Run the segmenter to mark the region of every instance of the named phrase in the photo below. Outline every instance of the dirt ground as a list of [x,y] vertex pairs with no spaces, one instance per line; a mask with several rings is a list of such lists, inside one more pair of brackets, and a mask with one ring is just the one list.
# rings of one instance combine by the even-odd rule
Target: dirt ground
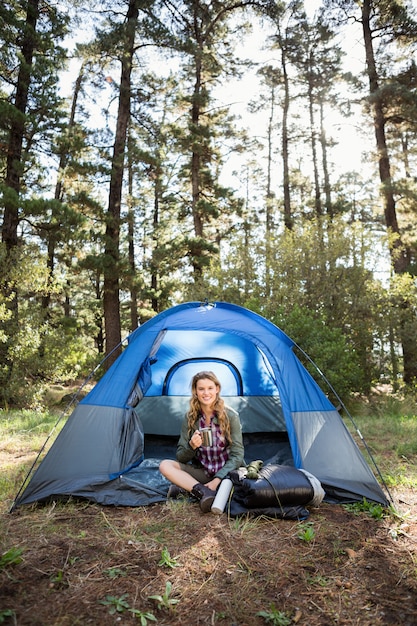
[[249,626],[298,624],[308,626],[346,625],[375,626],[382,624],[411,626],[417,624],[417,491],[408,490],[394,495],[396,514],[375,519],[367,513],[348,510],[340,505],[323,504],[310,512],[310,517],[304,522],[264,519],[230,519],[225,515],[202,514],[197,504],[179,500],[141,508],[102,507],[84,502],[22,507],[12,514],[6,513],[0,517],[0,553],[22,548],[20,563],[18,556],[0,569],[0,623],[24,625],[48,626],[136,624]]

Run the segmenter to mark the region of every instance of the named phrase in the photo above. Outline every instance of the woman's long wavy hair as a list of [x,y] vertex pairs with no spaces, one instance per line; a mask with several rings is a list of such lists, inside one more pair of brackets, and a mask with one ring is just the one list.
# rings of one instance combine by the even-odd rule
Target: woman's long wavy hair
[[224,400],[220,397],[221,385],[216,375],[211,371],[203,371],[194,375],[192,379],[191,386],[192,395],[190,399],[190,407],[187,414],[188,422],[188,427],[189,433],[192,433],[195,423],[201,412],[201,408],[200,403],[197,397],[196,389],[198,381],[205,379],[212,381],[218,388],[218,390],[215,401],[213,406],[213,410],[217,417],[222,434],[223,434],[230,445],[232,442],[230,430],[230,422],[226,410]]

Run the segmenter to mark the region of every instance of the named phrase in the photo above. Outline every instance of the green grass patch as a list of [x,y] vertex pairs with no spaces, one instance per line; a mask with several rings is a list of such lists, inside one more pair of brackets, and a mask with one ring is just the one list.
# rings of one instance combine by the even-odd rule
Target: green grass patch
[[32,466],[38,454],[49,436],[48,449],[65,423],[65,419],[60,420],[59,424],[56,426],[59,416],[54,412],[45,411],[15,410],[10,411],[0,410],[0,512],[8,510],[12,504],[17,492]]
[[[22,411],[8,411],[0,410],[0,433],[1,447],[0,449],[2,453],[9,451],[15,453],[22,449],[25,453],[39,451],[58,420],[57,414],[46,412],[39,412],[26,410]],[[65,421],[61,420],[56,433],[56,435]]]
[[[417,405],[414,399],[410,398],[401,399],[393,396],[385,396],[371,402],[366,401],[355,405],[355,410],[351,413],[356,426],[360,432],[363,439],[359,436],[350,419],[345,419],[346,424],[362,452],[375,472],[374,466],[370,457],[374,460],[381,473],[386,484],[389,488],[404,487],[417,488]],[[367,443],[365,448],[363,440]]]

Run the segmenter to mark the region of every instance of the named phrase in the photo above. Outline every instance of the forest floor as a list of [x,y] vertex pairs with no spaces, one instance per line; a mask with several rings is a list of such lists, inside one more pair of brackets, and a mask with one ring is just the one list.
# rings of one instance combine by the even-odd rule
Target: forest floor
[[265,519],[231,519],[226,515],[202,514],[197,504],[181,500],[137,508],[104,507],[85,502],[23,506],[12,513],[0,512],[0,623],[23,625],[55,626],[132,624],[250,626],[266,624],[284,625],[416,625],[417,618],[417,490],[408,489],[393,493],[394,509],[379,518],[371,516],[369,511],[338,505],[325,504],[310,510],[310,517],[303,522]]

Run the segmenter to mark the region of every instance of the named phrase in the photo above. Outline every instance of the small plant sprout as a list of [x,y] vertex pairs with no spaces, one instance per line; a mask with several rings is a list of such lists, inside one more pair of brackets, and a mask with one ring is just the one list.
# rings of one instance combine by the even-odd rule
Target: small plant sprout
[[368,502],[365,497],[361,502],[350,503],[343,505],[345,509],[355,514],[360,514],[358,513],[364,512],[368,514],[373,518],[377,520],[381,520],[384,517],[385,513],[384,507],[378,503]]
[[269,611],[261,611],[256,614],[263,618],[265,622],[274,626],[290,626],[292,619],[288,617],[286,613],[279,610],[275,607],[274,603],[271,603]]
[[99,602],[104,605],[109,607],[109,613],[114,616],[117,613],[121,613],[125,611],[131,609],[126,599],[129,595],[126,593],[119,597],[107,595],[105,599]]
[[151,622],[156,622],[157,618],[151,613],[147,612],[141,612],[141,611],[137,609],[132,608],[128,610],[136,617],[136,618],[140,620],[140,622],[141,626],[147,626],[149,620]]
[[23,552],[22,548],[13,547],[5,552],[0,556],[0,570],[2,570],[9,566],[18,564],[22,562],[22,552]]
[[308,542],[312,542],[315,538],[315,532],[314,527],[310,524],[301,524],[297,535],[299,539],[308,543]]
[[170,596],[172,589],[172,584],[169,580],[166,583],[165,591],[163,595],[154,595],[147,597],[156,602],[158,610],[164,609],[171,610],[179,601],[178,599],[172,598]]
[[111,579],[115,579],[119,577],[123,577],[127,575],[126,571],[120,568],[116,567],[112,567],[105,570],[104,569],[104,573]]
[[3,624],[9,618],[14,618],[14,623],[17,623],[15,619],[15,612],[11,609],[3,609],[5,610],[0,610],[0,624]]
[[161,553],[161,558],[158,564],[158,565],[162,567],[162,566],[170,568],[174,568],[178,566],[179,566],[179,564],[176,558],[171,557],[169,552],[167,548],[165,547],[164,547]]
[[61,568],[61,570],[58,570],[55,574],[50,577],[51,585],[62,585],[64,582],[64,572]]
[[329,581],[326,577],[319,575],[315,575],[317,576],[308,576],[307,578],[307,582],[312,585],[320,586],[321,587],[325,587],[329,585]]
[[126,593],[119,597],[115,596],[107,595],[105,599],[99,602],[104,605],[109,607],[109,613],[113,615],[127,611],[129,611],[135,617],[140,620],[141,626],[147,626],[149,620],[150,621],[156,622],[157,620],[153,614],[149,612],[143,612],[138,609],[131,608],[127,600],[128,594]]

